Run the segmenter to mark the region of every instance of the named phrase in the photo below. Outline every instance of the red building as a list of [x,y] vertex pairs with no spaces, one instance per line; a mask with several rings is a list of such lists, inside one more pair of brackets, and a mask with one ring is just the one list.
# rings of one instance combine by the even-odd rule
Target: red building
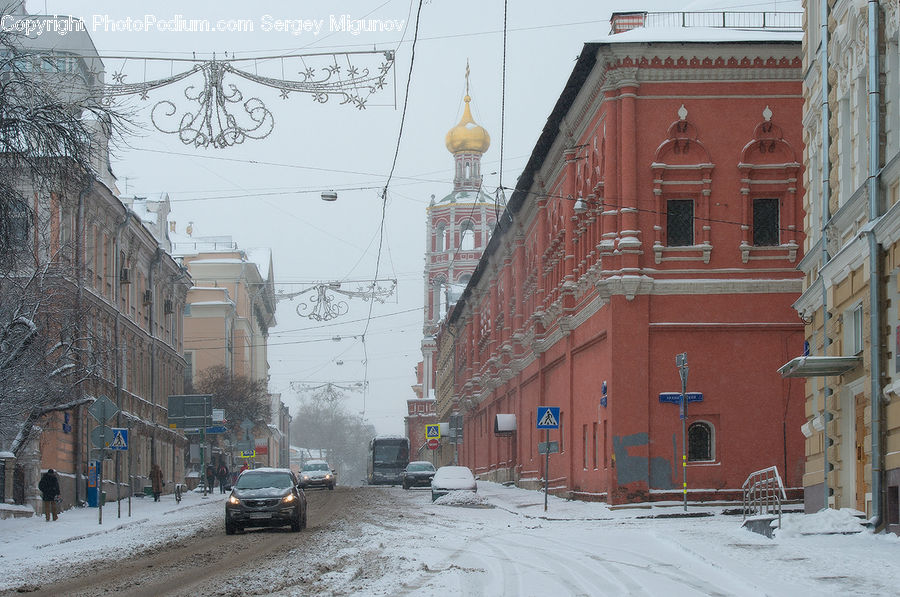
[[804,345],[803,325],[791,307],[801,291],[802,191],[800,184],[802,147],[800,31],[749,31],[652,27],[655,14],[631,13],[605,41],[586,44],[546,124],[495,231],[462,296],[451,311],[439,340],[453,343],[452,357],[438,371],[438,413],[443,422],[455,410],[464,414],[464,436],[459,459],[483,478],[535,486],[545,474],[535,417],[539,406],[560,407],[560,428],[549,433],[561,451],[551,457],[549,477],[556,492],[613,503],[682,499],[682,426],[678,405],[663,401],[661,393],[682,391],[675,355],[687,353],[689,368],[687,390],[703,396],[688,406],[686,476],[689,499],[735,498],[750,472],[776,465],[788,488],[802,488],[804,401],[803,383],[781,378],[776,370]]
[[407,435],[410,439],[411,459],[432,459],[425,449],[425,425],[437,422],[435,410],[434,381],[437,348],[436,337],[440,323],[461,294],[478,264],[496,222],[494,202],[482,189],[481,158],[490,146],[490,137],[487,131],[473,120],[470,107],[471,98],[468,94],[468,72],[467,68],[463,114],[458,124],[449,130],[445,138],[445,145],[454,157],[453,190],[438,201],[432,196],[427,213],[426,227],[424,309],[422,350],[423,360],[416,366],[417,383],[413,388],[416,397],[408,400]]

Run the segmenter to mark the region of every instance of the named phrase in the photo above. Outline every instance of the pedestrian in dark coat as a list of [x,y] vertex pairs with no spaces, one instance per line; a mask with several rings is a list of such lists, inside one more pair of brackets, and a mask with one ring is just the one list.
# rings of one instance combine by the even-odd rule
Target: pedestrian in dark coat
[[154,501],[158,502],[164,486],[163,474],[161,469],[158,464],[153,464],[151,470],[149,477],[151,482]]
[[44,512],[46,521],[49,523],[51,516],[55,522],[58,518],[58,510],[57,499],[61,494],[58,478],[53,468],[44,473],[40,479],[38,487],[42,494]]
[[228,482],[229,474],[229,470],[223,461],[219,466],[216,472],[216,475],[219,481],[220,488],[220,492],[224,494],[226,491],[226,483]]
[[211,462],[206,466],[205,473],[207,484],[207,491],[211,492],[215,485],[215,469]]

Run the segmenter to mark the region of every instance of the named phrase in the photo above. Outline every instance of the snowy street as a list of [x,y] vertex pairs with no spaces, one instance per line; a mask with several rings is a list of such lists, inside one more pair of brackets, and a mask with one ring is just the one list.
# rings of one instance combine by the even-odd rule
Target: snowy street
[[309,491],[309,528],[296,535],[285,529],[259,529],[226,537],[223,525],[223,496],[190,494],[177,506],[169,494],[160,503],[135,498],[130,519],[125,503],[119,520],[115,503],[105,506],[103,526],[97,524],[97,509],[69,510],[55,523],[46,523],[42,517],[0,520],[0,594],[161,595],[664,595],[894,595],[900,575],[900,539],[891,535],[806,534],[827,531],[837,533],[858,527],[849,514],[833,511],[817,516],[789,515],[773,540],[742,529],[740,516],[721,514],[721,508],[690,507],[690,513],[709,513],[713,516],[670,518],[682,512],[681,506],[611,510],[603,505],[549,498],[549,511],[544,515],[542,494],[480,481],[476,500],[453,493],[432,505],[428,489],[405,491],[397,487],[339,487],[334,491]]

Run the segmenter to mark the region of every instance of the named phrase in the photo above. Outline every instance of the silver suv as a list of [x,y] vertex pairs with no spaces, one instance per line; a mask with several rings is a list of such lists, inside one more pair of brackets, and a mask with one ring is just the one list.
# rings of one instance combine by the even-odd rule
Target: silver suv
[[304,464],[300,473],[300,479],[299,484],[301,488],[318,487],[327,488],[333,491],[336,481],[336,475],[334,470],[323,460],[310,460]]

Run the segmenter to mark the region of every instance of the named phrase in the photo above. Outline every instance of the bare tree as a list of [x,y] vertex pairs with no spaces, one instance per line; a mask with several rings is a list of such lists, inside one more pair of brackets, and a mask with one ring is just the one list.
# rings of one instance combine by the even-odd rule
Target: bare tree
[[301,447],[320,451],[327,455],[331,465],[340,471],[344,479],[355,480],[365,478],[367,448],[369,439],[375,435],[374,428],[365,422],[361,416],[349,412],[342,403],[346,395],[332,383],[326,385],[302,400],[300,405],[292,419],[291,428],[292,443]]
[[209,394],[213,396],[212,401],[213,407],[224,409],[228,422],[228,427],[233,431],[237,431],[240,427],[240,423],[244,420],[249,420],[255,423],[266,423],[269,419],[269,397],[266,380],[253,380],[243,375],[234,375],[223,366],[219,365],[205,369],[199,373],[196,388],[201,394]]

